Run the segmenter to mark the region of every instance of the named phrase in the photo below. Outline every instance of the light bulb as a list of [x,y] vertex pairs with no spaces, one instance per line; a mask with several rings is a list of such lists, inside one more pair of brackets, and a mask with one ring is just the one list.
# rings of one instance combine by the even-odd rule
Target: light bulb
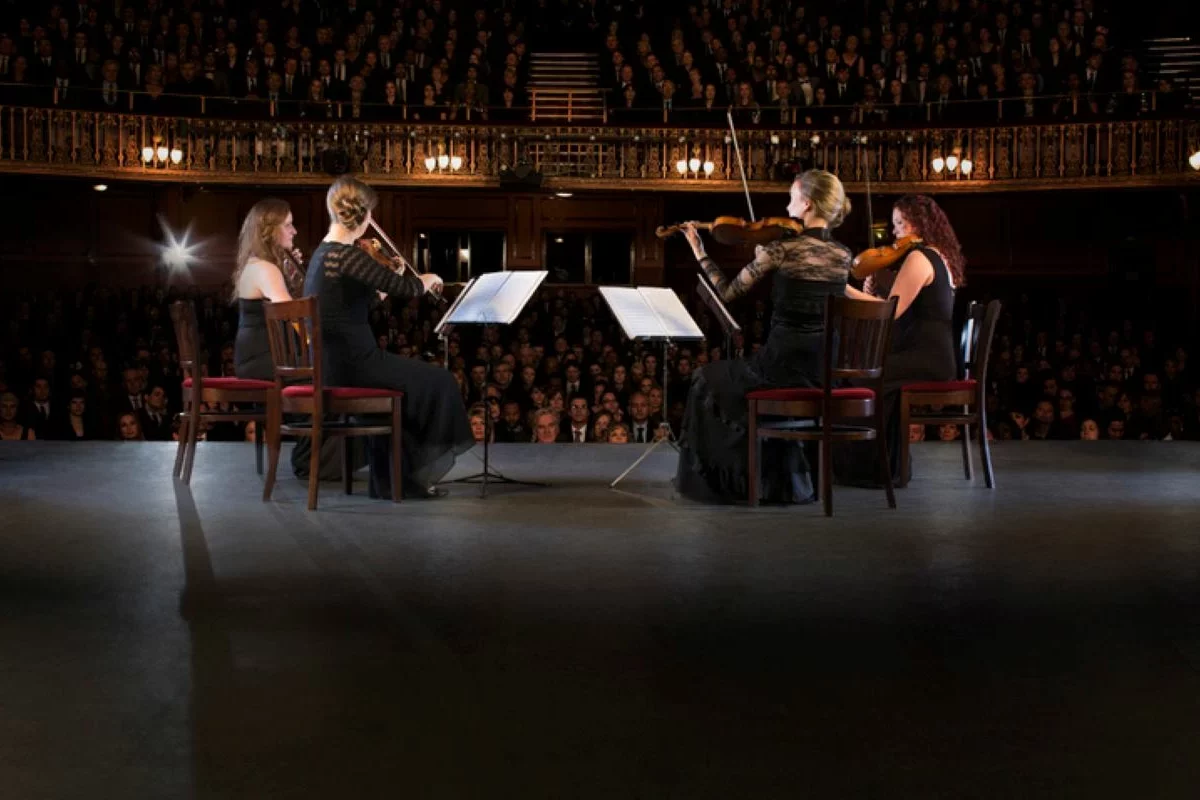
[[772,134],[770,137],[770,143],[773,145],[778,145],[780,142],[780,137],[776,134]]
[[715,170],[715,163],[711,161],[705,161],[703,165],[703,170],[706,176],[711,176]]
[[821,138],[819,134],[813,134],[810,139],[810,143],[812,146],[816,146],[820,144]]
[[946,168],[952,172],[958,167],[959,161],[958,157],[954,155],[951,155],[946,158]]
[[698,158],[694,157],[689,160],[688,165],[690,171],[694,173],[699,171],[702,165],[702,161]]
[[99,183],[94,185],[93,189],[98,192],[102,192],[107,191],[108,187],[106,184]]
[[442,154],[437,157],[437,164],[439,169],[446,169],[450,162],[450,156]]
[[1191,167],[1195,170],[1200,171],[1200,150],[1198,150],[1189,156],[1188,162]]
[[676,162],[676,170],[681,176],[686,174],[688,165],[687,160],[681,159]]
[[973,163],[970,159],[964,158],[961,163],[960,167],[963,174],[969,176],[973,170]]
[[933,159],[931,165],[935,173],[941,173],[945,165],[944,159],[939,156]]
[[142,153],[142,159],[146,164],[154,160],[155,151],[153,147],[148,146],[143,148]]
[[425,158],[424,163],[428,171],[431,172],[434,170],[437,164],[437,159],[432,155]]
[[167,147],[163,146],[159,146],[156,151],[156,155],[158,160],[164,162],[168,159],[169,155],[169,151]]
[[462,157],[457,155],[450,158],[450,166],[451,170],[457,171],[462,167],[463,161]]
[[459,248],[459,257],[460,261],[469,261],[470,256],[469,249],[465,248]]
[[170,151],[170,158],[173,164],[177,165],[181,163],[183,156],[183,152],[180,148],[175,148]]

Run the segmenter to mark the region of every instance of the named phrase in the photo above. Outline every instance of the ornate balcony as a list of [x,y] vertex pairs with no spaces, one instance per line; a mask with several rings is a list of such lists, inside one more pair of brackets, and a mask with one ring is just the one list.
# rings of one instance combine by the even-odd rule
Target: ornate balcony
[[[551,189],[630,189],[685,192],[742,190],[735,149],[727,131],[717,128],[509,125],[495,124],[250,121],[155,116],[0,105],[0,172],[175,182],[308,184],[326,182],[330,173],[349,170],[365,173],[373,182],[401,187],[497,186],[507,177],[539,176]],[[863,129],[754,128],[739,132],[738,141],[752,190],[769,190],[784,186],[797,169],[820,167],[834,172],[853,189],[869,180],[876,191],[982,191],[1175,185],[1200,179],[1187,161],[1200,147],[1200,122],[1180,118],[1059,124],[949,128]]]

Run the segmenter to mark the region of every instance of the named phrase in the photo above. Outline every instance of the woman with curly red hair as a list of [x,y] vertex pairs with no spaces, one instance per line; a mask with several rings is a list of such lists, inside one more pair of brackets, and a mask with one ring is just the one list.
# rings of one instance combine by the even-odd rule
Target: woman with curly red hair
[[[891,351],[887,360],[884,398],[889,451],[891,455],[893,476],[898,483],[909,470],[909,464],[899,464],[898,409],[900,387],[913,382],[954,380],[957,373],[957,356],[954,342],[953,315],[955,291],[965,285],[964,258],[959,242],[944,212],[930,196],[908,194],[893,206],[892,220],[894,237],[917,236],[924,242],[904,258],[887,296],[897,299]],[[844,447],[845,456],[836,470],[840,482],[855,485],[878,485],[874,446],[867,442],[867,447]],[[858,299],[877,300],[867,284],[868,293],[847,286],[847,295]]]

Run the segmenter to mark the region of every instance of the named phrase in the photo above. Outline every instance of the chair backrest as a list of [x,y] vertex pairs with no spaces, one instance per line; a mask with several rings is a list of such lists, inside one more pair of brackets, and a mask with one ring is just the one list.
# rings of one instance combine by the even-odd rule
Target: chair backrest
[[196,363],[200,347],[198,322],[193,302],[181,300],[171,303],[170,314],[177,344],[181,374],[184,379],[192,378],[194,382],[199,380],[199,370]]
[[975,302],[971,304],[969,322],[973,322],[974,331],[970,350],[965,361],[968,377],[977,380],[981,385],[986,382],[994,334],[1001,311],[1001,301],[992,299],[985,307]]
[[263,306],[277,386],[294,383],[311,382],[316,388],[317,396],[323,386],[321,372],[321,334],[318,298],[306,297],[296,300],[281,302],[264,302]]
[[852,378],[881,379],[889,349],[893,319],[897,300],[893,297],[884,302],[852,299],[842,296],[829,295],[826,302],[825,365],[825,387],[833,387],[839,381]]

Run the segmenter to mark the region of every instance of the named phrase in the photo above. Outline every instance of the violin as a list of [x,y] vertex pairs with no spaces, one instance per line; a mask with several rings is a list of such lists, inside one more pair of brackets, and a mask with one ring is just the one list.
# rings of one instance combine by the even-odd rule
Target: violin
[[[369,225],[379,238],[367,238],[359,239],[356,243],[362,250],[382,265],[391,270],[402,273],[406,270],[411,270],[415,276],[419,274],[400,253],[399,249],[381,229],[372,218]],[[444,307],[448,302],[441,294],[428,289],[426,294]]]
[[902,237],[890,245],[868,249],[854,258],[851,270],[851,275],[856,278],[861,279],[881,270],[888,269],[900,263],[912,250],[924,243],[920,237],[912,235]]
[[[767,217],[755,222],[732,216],[720,216],[711,222],[699,222],[691,223],[698,229],[708,230],[715,241],[725,245],[736,246],[762,245],[792,235],[798,235],[804,231],[803,222],[787,217]],[[666,238],[682,230],[684,223],[670,226],[660,226],[656,231],[657,238]]]

